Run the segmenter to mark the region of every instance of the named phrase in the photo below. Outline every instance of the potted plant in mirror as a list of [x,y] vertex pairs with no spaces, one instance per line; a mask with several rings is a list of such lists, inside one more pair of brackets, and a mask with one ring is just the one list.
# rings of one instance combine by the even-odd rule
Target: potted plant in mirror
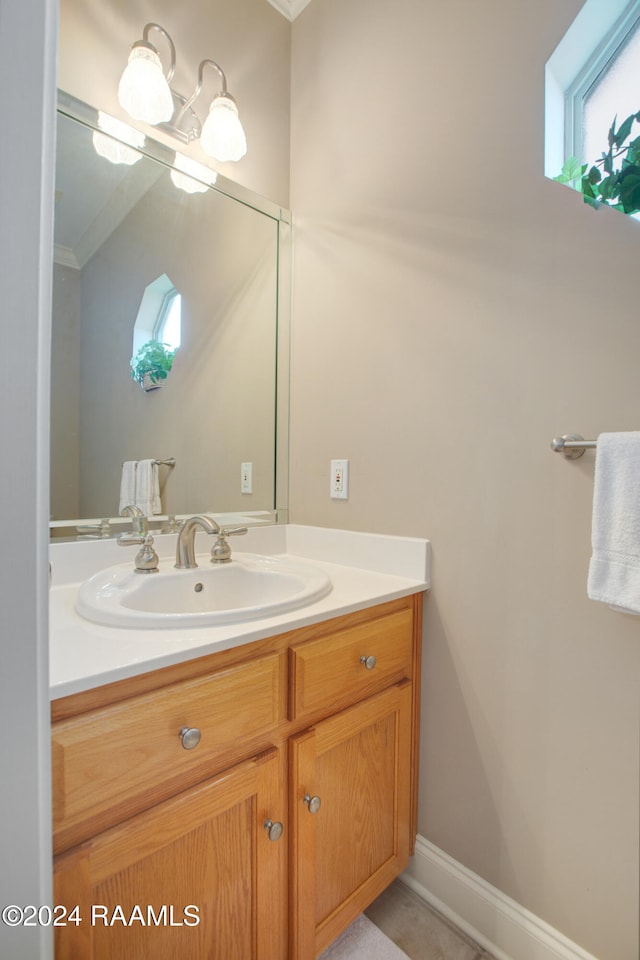
[[141,346],[131,361],[131,376],[142,388],[146,392],[159,388],[171,370],[176,351],[167,344],[151,340]]

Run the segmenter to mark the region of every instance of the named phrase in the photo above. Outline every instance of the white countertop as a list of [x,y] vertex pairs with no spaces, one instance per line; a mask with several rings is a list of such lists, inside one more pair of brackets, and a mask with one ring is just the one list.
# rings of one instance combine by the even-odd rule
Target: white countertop
[[[149,671],[230,648],[430,588],[430,544],[428,540],[290,525],[251,528],[246,536],[229,541],[236,553],[250,552],[309,562],[327,572],[332,582],[332,592],[308,606],[279,615],[239,623],[186,629],[134,629],[102,626],[83,619],[75,610],[75,599],[79,584],[99,569],[124,562],[129,554],[114,539],[51,544],[52,584],[50,594],[50,697],[54,699]],[[161,566],[174,563],[176,535],[164,535],[154,539]],[[199,532],[196,536],[196,550],[200,563],[209,563],[208,538]],[[131,550],[132,570],[135,551]]]

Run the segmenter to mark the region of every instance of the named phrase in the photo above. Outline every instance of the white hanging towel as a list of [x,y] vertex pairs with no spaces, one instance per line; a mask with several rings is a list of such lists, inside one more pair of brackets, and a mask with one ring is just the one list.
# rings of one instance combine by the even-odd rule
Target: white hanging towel
[[122,466],[119,506],[119,516],[127,505],[135,506],[136,492],[136,475],[137,461],[125,461]]
[[588,597],[629,612],[640,613],[640,432],[605,433],[598,436],[595,470],[592,528],[592,551],[588,579]]
[[136,472],[136,482],[135,505],[139,507],[146,517],[162,513],[159,485],[159,476],[158,467],[154,460],[140,460]]

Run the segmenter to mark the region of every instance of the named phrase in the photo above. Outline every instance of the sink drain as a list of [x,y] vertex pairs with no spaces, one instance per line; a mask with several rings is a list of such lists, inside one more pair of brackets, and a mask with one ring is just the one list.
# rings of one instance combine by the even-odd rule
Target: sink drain
[[194,591],[198,593],[202,591],[204,587],[203,583],[201,582],[197,582],[194,587]]

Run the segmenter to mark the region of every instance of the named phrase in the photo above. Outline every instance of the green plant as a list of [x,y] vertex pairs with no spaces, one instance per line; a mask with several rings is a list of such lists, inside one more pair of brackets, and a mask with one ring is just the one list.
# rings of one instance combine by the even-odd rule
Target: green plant
[[141,346],[131,361],[131,377],[142,386],[146,374],[154,385],[161,380],[165,380],[172,367],[176,349],[171,349],[168,344],[162,343],[154,340],[150,340]]
[[[629,215],[640,212],[640,135],[625,144],[630,135],[634,122],[640,122],[640,112],[631,115],[616,129],[616,116],[608,133],[608,151],[588,169],[588,164],[571,157],[566,161],[560,174],[554,178],[556,181],[572,185],[583,194],[584,202],[595,207],[604,204]],[[620,166],[615,165],[620,159]]]

